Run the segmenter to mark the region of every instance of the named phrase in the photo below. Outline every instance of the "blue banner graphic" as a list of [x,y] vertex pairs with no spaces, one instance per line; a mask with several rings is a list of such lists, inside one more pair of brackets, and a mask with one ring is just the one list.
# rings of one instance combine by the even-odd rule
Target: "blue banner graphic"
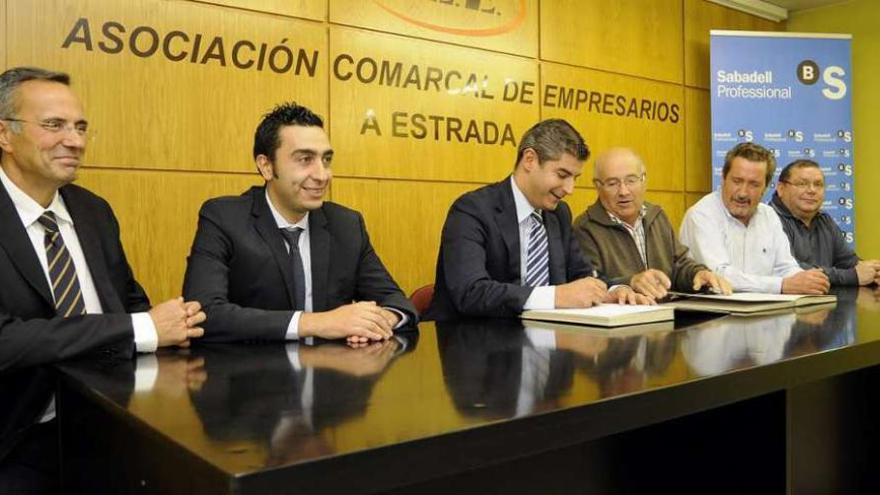
[[722,168],[726,152],[739,142],[752,141],[768,148],[775,154],[777,161],[776,176],[768,189],[765,201],[772,195],[780,169],[794,160],[805,158],[817,161],[824,173],[826,186],[823,210],[831,215],[839,225],[849,243],[854,243],[853,140],[851,98],[852,87],[851,40],[850,35],[832,35],[730,31],[711,31],[711,100],[713,189],[720,189]]

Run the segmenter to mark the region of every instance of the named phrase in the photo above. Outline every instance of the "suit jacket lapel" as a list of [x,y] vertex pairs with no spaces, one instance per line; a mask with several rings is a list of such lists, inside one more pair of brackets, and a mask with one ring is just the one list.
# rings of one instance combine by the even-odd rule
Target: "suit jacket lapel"
[[105,256],[99,238],[100,233],[94,228],[94,222],[83,201],[77,201],[75,197],[75,191],[65,187],[59,190],[74,223],[75,231],[101,304],[104,313],[120,313],[125,312],[125,308],[110,278]]
[[565,257],[564,249],[562,242],[561,230],[558,217],[553,213],[545,211],[543,215],[545,227],[547,232],[549,249],[549,264],[550,284],[554,285],[566,282]]
[[323,311],[327,309],[329,262],[331,255],[331,237],[327,227],[327,219],[322,208],[309,212],[309,228],[312,286],[312,305],[313,311]]
[[16,209],[5,188],[0,185],[0,219],[5,227],[3,233],[0,237],[0,244],[7,253],[13,264],[23,277],[43,298],[50,306],[54,307],[54,301],[47,280],[26,230],[23,225]]
[[294,278],[292,264],[285,243],[268,205],[263,187],[254,187],[250,191],[253,203],[252,214],[254,218],[255,228],[269,248],[282,276],[291,308],[295,306],[293,283]]
[[508,272],[512,274],[514,279],[521,279],[520,241],[519,236],[519,225],[517,221],[517,213],[509,178],[496,184],[498,197],[496,205],[496,220],[508,251]]

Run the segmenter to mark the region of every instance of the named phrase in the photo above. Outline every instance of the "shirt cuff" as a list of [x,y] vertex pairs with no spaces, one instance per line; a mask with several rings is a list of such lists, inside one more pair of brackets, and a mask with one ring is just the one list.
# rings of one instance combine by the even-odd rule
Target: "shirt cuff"
[[781,294],[782,290],[783,278],[779,277],[780,278],[775,278],[769,284],[767,292],[770,293]]
[[134,339],[136,351],[140,353],[144,353],[155,352],[158,346],[158,335],[151,317],[148,312],[132,313],[131,316],[132,324],[134,332]]
[[285,337],[286,340],[298,340],[299,338],[298,332],[299,322],[303,311],[295,311],[288,325]]
[[395,308],[389,307],[384,307],[382,308],[393,312],[400,316],[400,321],[395,325],[394,329],[400,328],[407,324],[409,320],[408,315],[399,310]]
[[534,288],[524,304],[523,310],[542,309],[555,309],[555,286],[542,286]]
[[608,294],[609,293],[619,288],[623,287],[628,288],[632,290],[632,289],[629,285],[625,284],[616,284],[618,285],[613,285],[607,289]]

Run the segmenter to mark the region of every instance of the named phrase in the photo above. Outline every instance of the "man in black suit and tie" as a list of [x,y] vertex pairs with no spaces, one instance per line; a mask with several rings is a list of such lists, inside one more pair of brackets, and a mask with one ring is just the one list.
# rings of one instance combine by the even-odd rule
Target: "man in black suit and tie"
[[25,493],[55,490],[57,472],[57,435],[51,373],[39,365],[90,354],[129,359],[137,352],[150,352],[161,346],[188,345],[190,339],[200,337],[203,331],[198,326],[205,318],[198,303],[184,303],[180,297],[152,307],[143,289],[134,279],[119,239],[119,226],[107,201],[74,184],[90,131],[81,104],[69,86],[69,75],[35,68],[14,68],[0,74],[0,226],[0,341],[0,399],[4,405],[0,418],[0,493]]
[[352,343],[391,338],[394,329],[417,322],[416,311],[389,274],[372,247],[362,217],[358,212],[324,200],[332,175],[331,165],[333,153],[321,118],[303,106],[288,102],[278,106],[263,118],[256,131],[253,154],[258,171],[265,180],[265,186],[252,188],[241,195],[217,198],[207,201],[202,207],[184,282],[184,294],[201,302],[208,316],[205,339],[213,341],[260,340],[292,340],[313,336],[331,339],[346,338]]
[[580,134],[565,120],[551,119],[540,122],[526,132],[520,142],[514,172],[509,178],[463,195],[450,208],[442,233],[437,265],[434,300],[425,318],[443,320],[464,316],[516,317],[525,309],[569,308],[588,307],[600,302],[639,303],[653,302],[625,286],[617,286],[608,291],[604,280],[583,256],[576,240],[572,235],[570,209],[561,199],[574,192],[575,182],[589,156],[589,149]]

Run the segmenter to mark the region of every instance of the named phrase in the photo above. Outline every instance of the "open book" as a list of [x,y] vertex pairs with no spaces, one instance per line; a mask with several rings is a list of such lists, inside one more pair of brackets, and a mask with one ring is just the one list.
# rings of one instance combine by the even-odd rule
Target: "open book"
[[783,310],[810,305],[836,302],[836,295],[798,295],[754,293],[736,293],[729,295],[699,294],[691,294],[670,292],[671,297],[668,302],[664,302],[661,306],[666,306],[681,310],[729,314],[747,314]]
[[589,308],[577,309],[526,310],[519,317],[529,320],[552,321],[604,327],[614,327],[672,320],[674,319],[674,311],[672,306],[627,305],[611,304],[601,304]]

